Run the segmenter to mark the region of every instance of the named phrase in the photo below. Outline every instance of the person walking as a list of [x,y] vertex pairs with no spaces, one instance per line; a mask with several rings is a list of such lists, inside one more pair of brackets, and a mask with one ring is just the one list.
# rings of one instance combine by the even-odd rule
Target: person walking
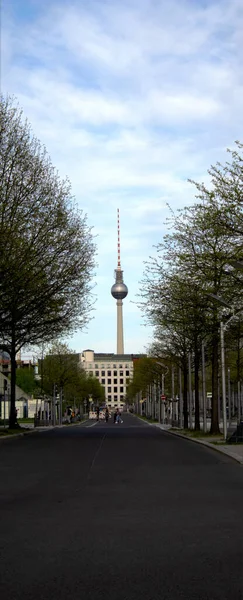
[[107,423],[109,419],[109,411],[108,407],[106,407],[105,414],[105,419]]
[[96,415],[97,413],[97,421],[99,421],[99,406],[97,406]]
[[121,418],[121,413],[119,409],[117,409],[116,419],[116,423],[119,423],[117,424],[123,423],[122,419]]

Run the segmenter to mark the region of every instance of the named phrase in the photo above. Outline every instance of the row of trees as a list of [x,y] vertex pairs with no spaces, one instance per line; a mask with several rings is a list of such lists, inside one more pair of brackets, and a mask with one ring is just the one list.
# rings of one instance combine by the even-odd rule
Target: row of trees
[[[145,356],[138,359],[134,364],[134,368],[133,379],[127,382],[127,386],[126,390],[127,394],[126,400],[127,398],[128,403],[132,404],[134,399],[137,395],[140,395],[142,400],[147,397],[148,391],[148,387],[155,381],[161,381],[162,375],[169,370],[170,365],[170,361],[168,358],[164,357],[163,363],[154,357],[145,357]],[[167,391],[168,389],[168,383],[167,385]]]
[[81,368],[78,355],[73,352],[65,343],[60,342],[56,342],[51,345],[47,352],[43,351],[41,356],[38,361],[38,377],[35,376],[34,369],[18,368],[16,372],[16,382],[24,391],[37,397],[42,398],[46,395],[52,397],[55,385],[58,392],[62,389],[63,401],[63,410],[68,406],[83,405],[85,401],[88,403],[90,397],[96,405],[101,404],[105,402],[105,391],[103,387],[96,378],[89,375]]
[[11,397],[10,426],[15,427],[15,417],[16,354],[22,347],[49,341],[83,327],[89,318],[92,301],[92,281],[96,250],[90,228],[85,215],[78,209],[72,196],[69,180],[61,180],[53,166],[46,150],[34,136],[28,123],[24,121],[21,111],[12,98],[0,96],[0,328],[1,348],[9,353],[11,360]]
[[199,408],[199,377],[202,360],[202,341],[206,348],[206,357],[211,366],[212,411],[211,432],[216,434],[219,430],[218,395],[219,367],[219,329],[221,320],[228,319],[231,309],[225,311],[213,296],[222,297],[228,306],[236,309],[238,320],[233,321],[227,336],[228,360],[236,363],[235,377],[239,379],[242,375],[242,369],[240,352],[242,335],[241,316],[243,273],[234,270],[231,265],[236,261],[243,261],[243,171],[242,144],[237,142],[235,151],[229,151],[230,159],[224,165],[218,164],[210,169],[211,182],[210,189],[203,184],[192,182],[196,189],[196,199],[194,204],[176,212],[171,211],[167,224],[169,232],[156,247],[156,256],[149,259],[146,265],[140,293],[140,305],[148,322],[154,326],[155,336],[150,352],[152,356],[166,358],[182,369],[184,384],[184,426],[188,428],[188,358],[189,352],[193,357],[195,396],[195,428],[200,429]]

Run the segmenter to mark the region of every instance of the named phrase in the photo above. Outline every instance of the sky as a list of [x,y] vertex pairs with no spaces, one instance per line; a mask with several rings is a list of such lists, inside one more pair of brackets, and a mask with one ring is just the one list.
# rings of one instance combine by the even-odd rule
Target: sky
[[174,210],[194,202],[194,190],[188,179],[209,182],[207,171],[211,164],[227,160],[226,149],[233,146],[235,140],[243,140],[242,108],[243,104],[243,72],[242,68],[243,0],[216,1],[184,0],[47,0],[2,0],[1,73],[1,91],[15,96],[35,134],[46,147],[61,177],[70,179],[78,205],[86,214],[97,243],[97,266],[94,278],[96,300],[92,317],[86,330],[77,332],[68,340],[70,348],[78,352],[89,347],[96,352],[116,352],[116,303],[110,293],[117,261],[117,207],[120,210],[121,244],[121,263],[129,293],[123,304],[124,336],[124,351],[130,353],[145,352],[153,338],[153,330],[147,326],[137,305],[146,261],[156,254],[155,247],[167,232],[168,203]]

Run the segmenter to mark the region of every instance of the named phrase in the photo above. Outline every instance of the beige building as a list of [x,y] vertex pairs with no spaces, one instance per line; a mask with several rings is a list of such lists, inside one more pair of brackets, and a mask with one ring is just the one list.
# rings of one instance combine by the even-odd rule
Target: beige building
[[111,408],[123,407],[125,403],[126,393],[126,388],[128,380],[133,378],[134,360],[138,359],[141,355],[123,354],[116,354],[96,353],[92,350],[87,349],[82,352],[80,356],[80,360],[85,371],[98,379],[100,383],[105,389],[106,404]]

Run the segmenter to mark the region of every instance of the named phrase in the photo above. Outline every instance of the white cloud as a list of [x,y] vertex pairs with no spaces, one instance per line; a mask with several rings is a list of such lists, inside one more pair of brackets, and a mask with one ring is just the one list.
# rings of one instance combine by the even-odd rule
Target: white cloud
[[[224,160],[226,147],[243,136],[241,115],[243,95],[242,55],[243,17],[240,0],[213,0],[209,3],[174,0],[157,2],[147,0],[74,2],[68,5],[64,0],[36,3],[38,13],[34,11],[35,3],[31,3],[32,14],[28,17],[28,1],[20,0],[25,9],[19,17],[22,8],[4,6],[2,51],[3,57],[2,89],[16,95],[36,134],[46,146],[61,175],[68,175],[79,203],[88,214],[88,218],[98,236],[97,302],[95,316],[85,337],[90,338],[95,349],[105,350],[115,337],[115,305],[109,295],[116,263],[116,207],[121,207],[122,263],[126,269],[124,276],[129,289],[129,299],[134,298],[143,269],[143,262],[153,251],[153,245],[160,241],[166,229],[164,223],[168,214],[167,203],[176,208],[192,201],[194,189],[187,181],[188,177],[209,183],[207,168],[218,160]],[[147,329],[140,330],[141,314],[135,311],[131,318],[124,313],[135,353],[147,334]],[[83,335],[77,334],[75,343],[83,347]]]

